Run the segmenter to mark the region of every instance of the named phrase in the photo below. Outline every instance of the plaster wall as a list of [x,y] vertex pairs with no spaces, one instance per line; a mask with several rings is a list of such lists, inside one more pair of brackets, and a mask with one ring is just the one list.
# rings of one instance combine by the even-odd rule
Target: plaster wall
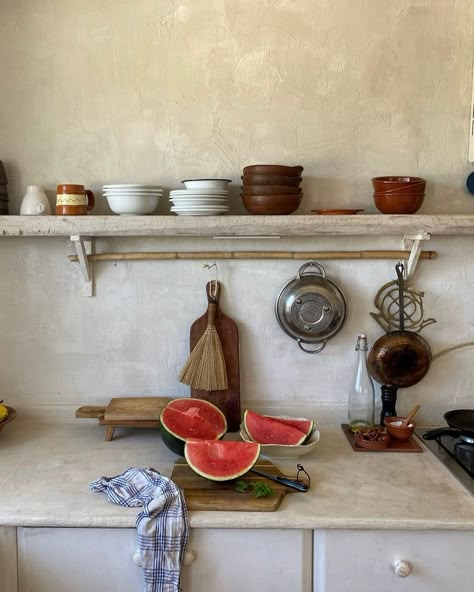
[[[94,213],[111,213],[101,195],[102,183],[158,182],[168,189],[179,187],[182,178],[221,176],[232,179],[231,212],[245,214],[238,195],[241,170],[247,163],[272,162],[304,165],[304,199],[298,213],[309,213],[311,208],[358,207],[374,213],[370,177],[380,174],[414,174],[429,179],[426,199],[420,213],[474,213],[474,199],[464,191],[464,180],[471,167],[467,160],[472,71],[474,5],[468,0],[250,1],[157,1],[1,0],[0,11],[1,96],[0,101],[0,155],[8,172],[12,214],[17,214],[27,184],[43,184],[53,205],[57,182],[84,183],[100,196]],[[140,262],[97,265],[97,297],[83,298],[79,270],[65,258],[73,249],[64,239],[1,239],[0,244],[0,394],[10,404],[38,417],[72,418],[77,405],[105,403],[110,396],[138,394],[186,395],[189,390],[175,379],[188,354],[187,336],[191,322],[204,311],[207,274],[201,262]],[[372,343],[382,332],[370,316],[377,288],[394,278],[394,261],[325,262],[328,275],[343,287],[350,305],[347,324],[320,355],[308,356],[278,328],[272,309],[281,286],[297,272],[298,261],[224,261],[219,263],[219,280],[223,283],[222,308],[240,325],[242,405],[271,409],[311,408],[316,419],[344,420],[357,332],[366,331]],[[423,331],[435,352],[473,339],[472,287],[474,270],[471,260],[473,239],[434,238],[428,248],[439,251],[438,260],[420,264],[415,286],[425,291],[425,313],[439,321]],[[473,405],[474,351],[469,348],[438,358],[424,381],[398,395],[401,413],[417,402],[422,403],[421,420],[439,422],[447,408]],[[401,238],[324,238],[271,241],[217,241],[201,239],[110,239],[98,241],[97,250],[238,249],[310,250],[399,248]],[[161,200],[158,215],[169,215],[167,199]]]

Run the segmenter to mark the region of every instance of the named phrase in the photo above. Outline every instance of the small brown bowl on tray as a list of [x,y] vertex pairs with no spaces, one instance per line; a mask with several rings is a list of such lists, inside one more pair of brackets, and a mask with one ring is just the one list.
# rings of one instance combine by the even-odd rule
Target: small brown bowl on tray
[[400,441],[404,441],[409,440],[412,436],[416,425],[414,421],[410,421],[410,425],[404,426],[402,423],[405,418],[397,416],[392,416],[384,419],[384,423],[388,432],[390,436]]
[[357,446],[369,450],[382,450],[387,448],[390,442],[390,436],[385,427],[379,426],[375,426],[370,428],[362,428],[355,433],[355,442]]

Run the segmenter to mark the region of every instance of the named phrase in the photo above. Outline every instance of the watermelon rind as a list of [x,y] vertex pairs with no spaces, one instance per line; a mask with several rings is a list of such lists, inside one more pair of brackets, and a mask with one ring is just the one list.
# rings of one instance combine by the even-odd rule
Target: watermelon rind
[[302,444],[308,439],[308,434],[286,423],[277,421],[272,417],[264,416],[247,409],[244,413],[243,423],[246,431],[252,440],[262,444],[292,445],[297,446]]
[[219,440],[224,436],[227,430],[226,418],[220,409],[208,401],[200,399],[187,397],[174,399],[160,412],[160,431],[163,442],[171,451],[180,456],[184,456],[184,448],[186,439],[193,438],[211,440]]
[[253,442],[203,440],[187,439],[184,449],[184,454],[189,466],[199,475],[209,480],[221,482],[233,480],[238,478],[245,474],[254,466],[258,459],[260,454],[260,444]]

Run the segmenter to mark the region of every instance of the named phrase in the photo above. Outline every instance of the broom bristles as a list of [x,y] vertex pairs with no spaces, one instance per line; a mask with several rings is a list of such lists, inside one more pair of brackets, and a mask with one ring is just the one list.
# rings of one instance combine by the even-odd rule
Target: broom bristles
[[225,361],[219,336],[214,325],[210,325],[206,329],[194,348],[180,373],[179,377],[179,381],[194,388],[207,391],[222,390],[228,389],[228,380]]

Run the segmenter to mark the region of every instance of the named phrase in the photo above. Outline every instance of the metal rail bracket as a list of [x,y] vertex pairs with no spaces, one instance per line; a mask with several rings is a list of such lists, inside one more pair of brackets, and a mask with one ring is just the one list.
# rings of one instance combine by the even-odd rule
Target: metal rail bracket
[[88,255],[93,253],[94,243],[94,238],[80,235],[72,235],[70,238],[75,245],[80,266],[84,282],[84,295],[91,298],[94,294],[94,274],[93,263],[88,260]]
[[424,241],[430,240],[432,235],[428,232],[422,232],[412,235],[404,235],[402,248],[406,251],[411,250],[410,255],[408,259],[405,271],[405,281],[410,282],[414,275],[420,256],[423,246]]

